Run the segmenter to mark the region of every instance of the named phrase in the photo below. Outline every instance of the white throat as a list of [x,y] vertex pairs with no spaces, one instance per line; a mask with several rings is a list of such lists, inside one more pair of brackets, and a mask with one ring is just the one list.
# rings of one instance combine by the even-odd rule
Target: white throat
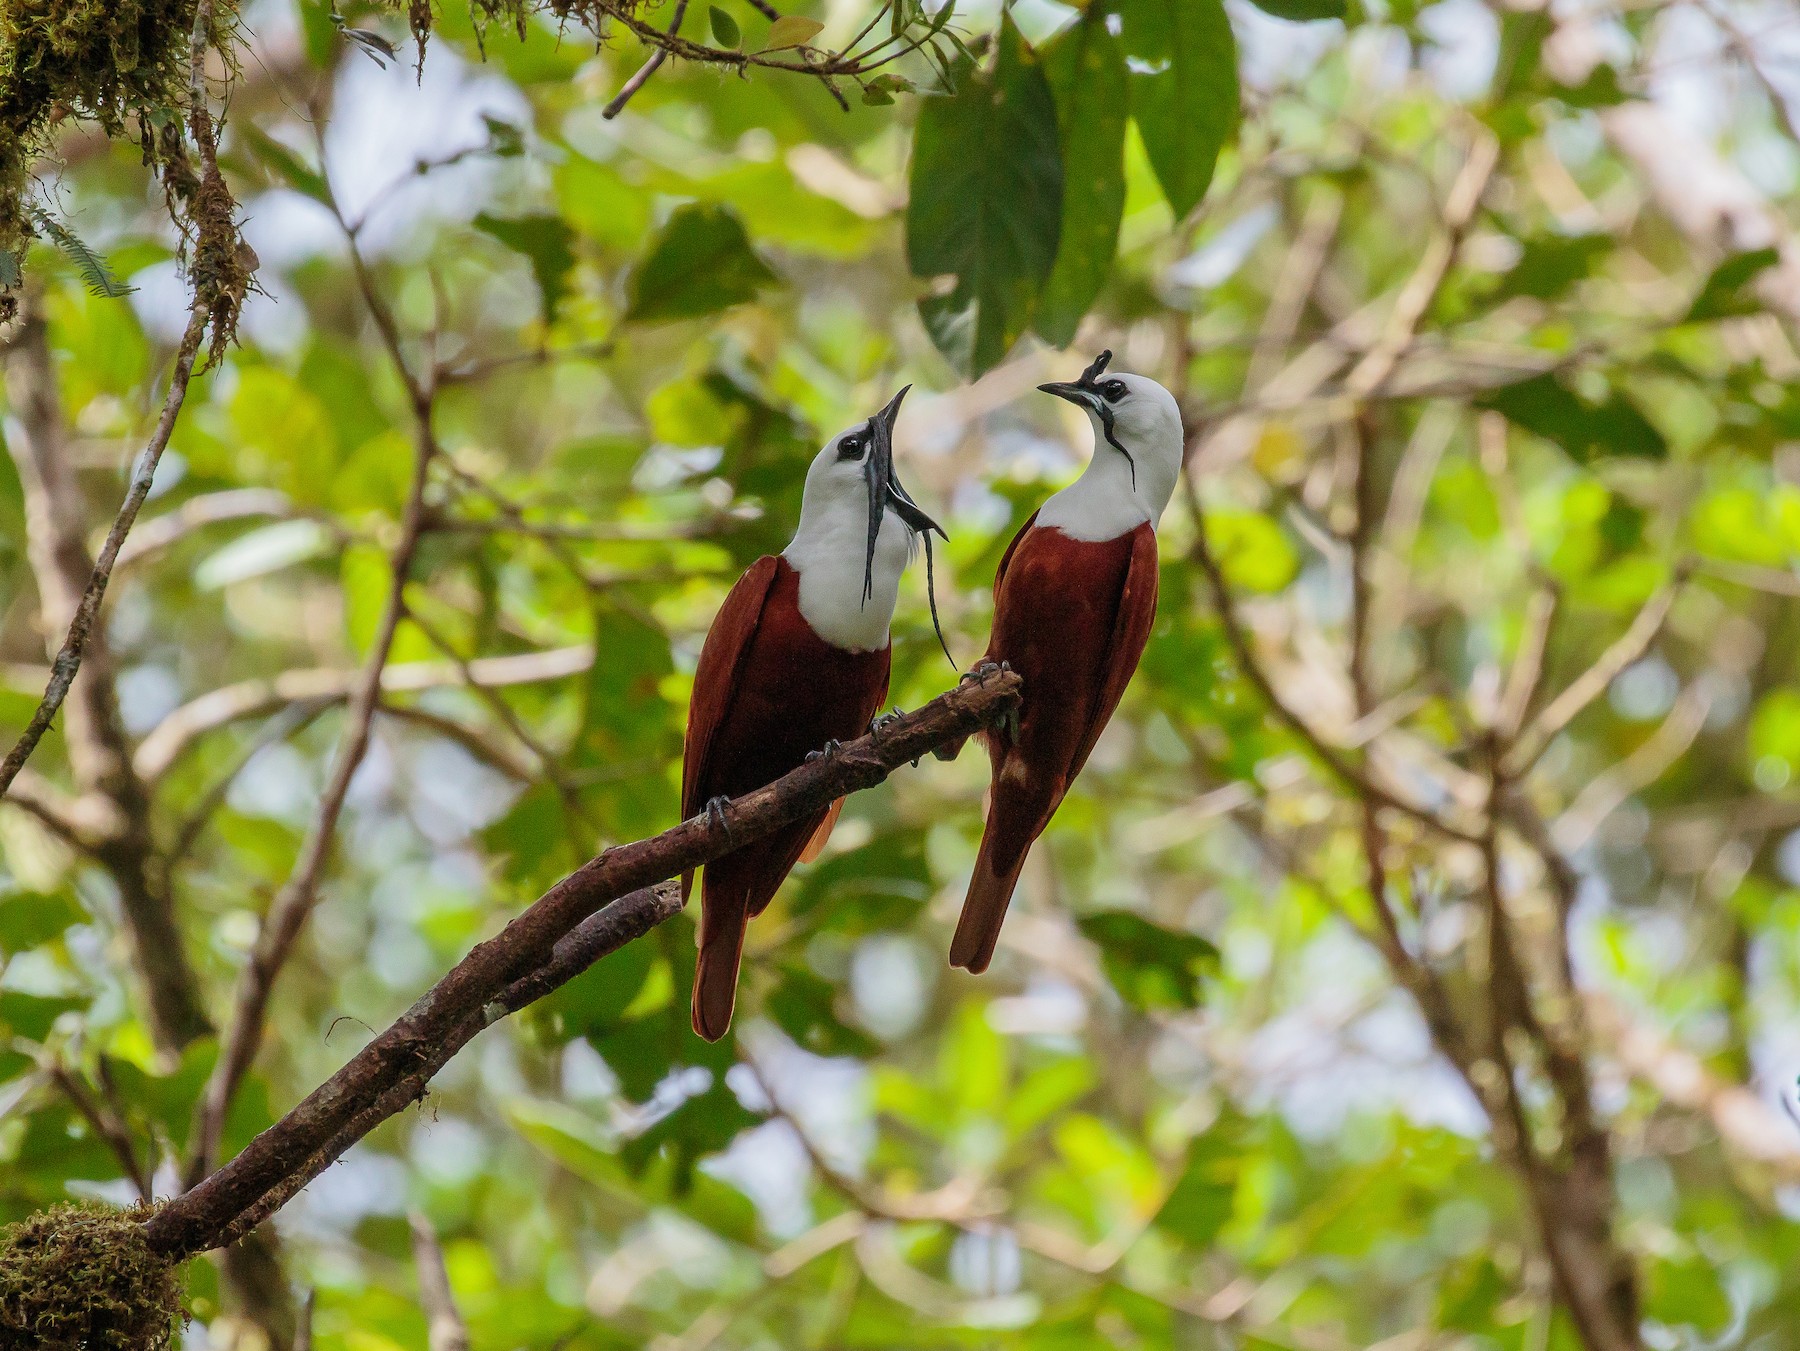
[[864,565],[867,541],[867,490],[859,494],[844,494],[819,501],[809,500],[803,505],[798,529],[783,555],[799,575],[799,608],[804,619],[821,638],[834,646],[853,651],[877,651],[887,647],[901,577],[912,553],[911,532],[893,512],[884,512],[873,557],[871,594],[864,600]]
[[1132,463],[1105,441],[1098,421],[1090,416],[1094,423],[1095,445],[1091,460],[1079,479],[1048,498],[1038,513],[1037,526],[1054,527],[1077,540],[1100,541],[1115,539],[1148,521],[1154,528],[1172,496],[1179,465],[1179,445],[1172,456],[1158,450],[1142,451],[1134,448],[1135,482]]

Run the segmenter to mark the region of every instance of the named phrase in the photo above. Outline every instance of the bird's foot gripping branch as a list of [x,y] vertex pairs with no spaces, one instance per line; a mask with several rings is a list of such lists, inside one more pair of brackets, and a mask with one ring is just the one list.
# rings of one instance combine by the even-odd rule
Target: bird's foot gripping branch
[[[273,1213],[375,1126],[423,1096],[433,1075],[484,1027],[545,995],[681,910],[680,890],[670,879],[883,780],[896,769],[1006,719],[1020,704],[1021,680],[996,669],[842,747],[835,755],[802,765],[773,783],[649,839],[610,848],[556,885],[491,939],[478,945],[403,1015],[237,1156],[186,1193],[161,1205],[141,1220],[142,1256],[171,1267],[196,1254],[235,1242]],[[54,1223],[57,1250],[80,1243],[82,1226],[117,1224],[116,1217],[68,1207],[36,1219]],[[31,1255],[13,1250],[22,1241],[39,1248],[46,1242],[40,1225],[15,1227],[0,1243],[0,1268]],[[92,1307],[91,1290],[65,1292],[71,1309]],[[0,1306],[0,1347],[16,1329],[8,1326],[9,1309]]]

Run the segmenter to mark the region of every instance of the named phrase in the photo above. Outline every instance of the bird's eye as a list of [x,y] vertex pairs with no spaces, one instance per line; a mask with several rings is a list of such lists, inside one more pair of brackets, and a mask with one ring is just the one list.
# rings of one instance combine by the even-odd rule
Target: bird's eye
[[1106,382],[1101,388],[1103,396],[1107,401],[1116,403],[1128,393],[1126,384],[1121,380],[1114,379]]
[[855,460],[860,458],[864,447],[863,438],[859,435],[844,436],[840,441],[839,460]]

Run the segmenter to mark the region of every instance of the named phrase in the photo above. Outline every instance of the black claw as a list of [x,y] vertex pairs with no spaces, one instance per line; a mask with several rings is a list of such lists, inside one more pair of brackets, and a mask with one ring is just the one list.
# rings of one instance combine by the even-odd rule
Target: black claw
[[705,804],[704,813],[709,822],[717,826],[725,835],[728,841],[732,838],[730,829],[725,817],[724,810],[731,800],[725,795],[719,795],[712,798]]
[[997,664],[991,661],[984,661],[963,675],[959,683],[980,682],[985,680],[988,676],[1011,669],[1005,662]]
[[904,716],[904,712],[895,705],[888,714],[878,714],[871,719],[869,726],[870,734],[878,739],[890,727],[899,721]]
[[822,749],[808,752],[805,758],[808,763],[823,759],[830,759],[835,757],[842,749],[840,742],[834,738],[828,739]]

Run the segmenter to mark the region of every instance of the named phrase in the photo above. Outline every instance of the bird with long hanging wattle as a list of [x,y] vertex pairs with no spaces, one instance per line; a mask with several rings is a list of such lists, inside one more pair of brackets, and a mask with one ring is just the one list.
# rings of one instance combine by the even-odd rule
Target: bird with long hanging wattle
[[[930,532],[945,533],[900,486],[893,466],[892,435],[905,387],[881,412],[830,440],[808,468],[798,528],[783,554],[754,562],[730,592],[706,637],[695,676],[685,748],[682,809],[684,816],[718,812],[725,801],[764,786],[819,753],[864,733],[885,701],[890,671],[890,626],[900,583],[917,535],[924,536],[929,561]],[[747,922],[765,909],[792,868],[822,850],[841,809],[841,799],[825,810],[720,857],[704,867],[698,962],[692,1000],[692,1025],[700,1036],[717,1041],[730,1026]],[[684,901],[692,885],[692,873],[683,878]]]
[[1004,917],[1031,845],[1045,829],[1115,710],[1144,650],[1154,617],[1157,593],[1156,525],[1174,490],[1183,456],[1183,427],[1177,402],[1162,386],[1144,376],[1106,371],[1112,353],[1104,351],[1077,380],[1039,387],[1086,410],[1096,438],[1092,460],[1075,483],[1049,497],[1013,538],[998,567],[992,634],[983,665],[1004,663],[1022,676],[1022,699],[1015,725],[985,733],[993,774],[985,831],[950,953],[950,964],[981,973],[992,958]]

